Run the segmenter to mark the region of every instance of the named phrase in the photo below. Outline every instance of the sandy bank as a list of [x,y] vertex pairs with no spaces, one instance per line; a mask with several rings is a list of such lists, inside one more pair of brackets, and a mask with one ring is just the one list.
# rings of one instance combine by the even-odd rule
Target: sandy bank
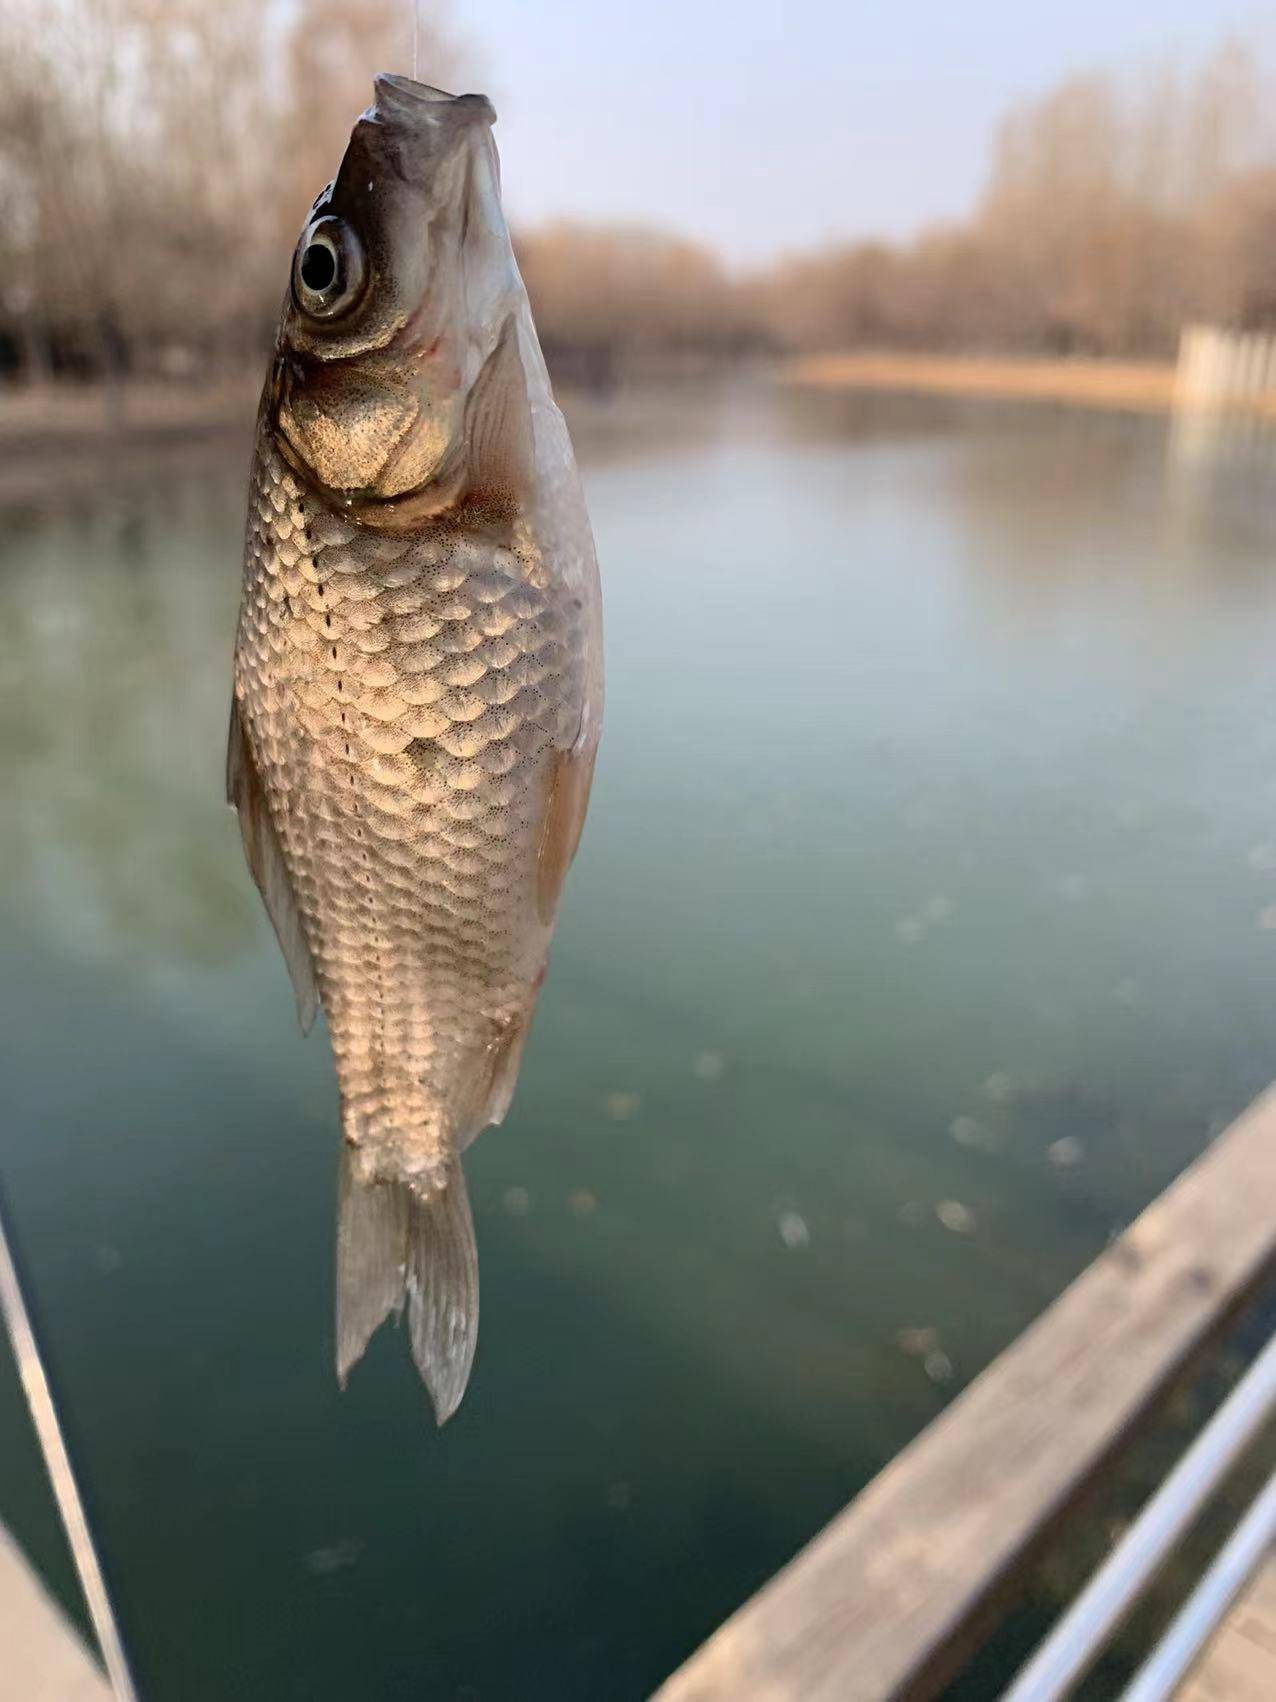
[[[1174,407],[1176,370],[1173,363],[1125,362],[1084,359],[1049,360],[978,357],[948,357],[866,352],[815,356],[793,362],[780,372],[783,382],[820,388],[906,391],[962,395],[995,399],[1020,399],[1062,402],[1099,408],[1146,412],[1166,411]],[[1276,414],[1276,392],[1252,399],[1255,410]]]

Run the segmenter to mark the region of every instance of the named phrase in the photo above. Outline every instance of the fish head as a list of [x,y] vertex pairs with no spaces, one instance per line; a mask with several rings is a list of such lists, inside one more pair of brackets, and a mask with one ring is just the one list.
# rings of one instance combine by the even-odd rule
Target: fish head
[[335,502],[373,514],[435,493],[440,507],[460,478],[467,401],[508,326],[522,290],[500,201],[498,161],[491,131],[495,111],[482,95],[453,96],[400,76],[377,76],[374,103],[356,122],[337,176],[316,200],[295,249],[271,389],[276,440],[287,462]]

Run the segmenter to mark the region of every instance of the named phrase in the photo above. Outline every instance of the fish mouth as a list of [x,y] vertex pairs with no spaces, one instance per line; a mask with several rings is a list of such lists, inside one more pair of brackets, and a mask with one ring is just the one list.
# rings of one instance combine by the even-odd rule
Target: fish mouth
[[473,93],[455,95],[399,74],[381,73],[374,77],[374,101],[369,116],[384,123],[433,128],[445,122],[449,128],[469,122],[491,125],[497,120],[495,110],[486,96]]

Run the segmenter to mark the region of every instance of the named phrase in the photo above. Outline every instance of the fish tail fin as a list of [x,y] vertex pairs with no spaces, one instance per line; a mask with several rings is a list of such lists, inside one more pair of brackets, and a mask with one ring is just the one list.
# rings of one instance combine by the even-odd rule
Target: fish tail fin
[[375,1330],[393,1312],[397,1319],[406,1304],[411,1352],[440,1426],[454,1413],[464,1393],[474,1356],[478,1321],[478,1265],[472,1218],[464,1175],[459,1158],[454,1160],[446,1188],[426,1197],[402,1181],[364,1181],[355,1174],[352,1150],[343,1142],[337,1232],[336,1371],[342,1388]]

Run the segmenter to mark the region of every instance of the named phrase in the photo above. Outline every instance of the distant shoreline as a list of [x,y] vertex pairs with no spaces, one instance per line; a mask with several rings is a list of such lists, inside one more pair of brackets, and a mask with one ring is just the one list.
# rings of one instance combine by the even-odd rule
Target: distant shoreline
[[[154,483],[160,466],[178,469],[200,457],[224,467],[242,463],[245,479],[262,377],[260,369],[230,372],[203,386],[189,380],[127,379],[113,387],[101,381],[62,381],[39,385],[0,384],[0,502],[58,503],[82,493]],[[669,421],[650,409],[641,380],[600,394],[559,381],[556,386],[559,402],[569,416],[573,431],[588,433],[596,450],[605,450],[621,419],[630,442],[636,429],[656,444],[666,439]],[[654,387],[660,391],[667,380],[657,376]],[[687,391],[686,376],[677,381]]]
[[[1103,409],[1154,413],[1170,411],[1176,404],[1176,365],[1171,362],[1135,362],[1094,359],[1056,359],[915,355],[881,352],[818,355],[795,360],[780,370],[780,381],[797,386],[841,390],[867,390],[959,395],[988,399],[1063,402]],[[1276,413],[1276,394],[1270,392],[1249,401],[1255,412]]]
[[[260,390],[259,371],[224,372],[208,384],[131,378],[114,387],[100,381],[26,386],[0,384],[0,498],[129,478],[136,469],[147,471],[156,452],[180,454],[212,438],[245,455]],[[987,400],[1033,401],[1147,414],[1168,413],[1177,407],[1175,363],[864,351],[826,354],[714,368],[720,374],[741,369],[778,385],[829,391],[937,395]],[[637,373],[602,397],[559,380],[560,399],[576,423],[590,419],[601,402],[603,416],[638,405],[644,377]],[[1276,390],[1240,398],[1231,405],[1276,418]]]
[[260,381],[259,376],[230,377],[208,384],[129,380],[113,388],[101,382],[0,387],[0,500],[8,502],[59,502],[105,488],[123,488],[155,481],[158,463],[179,465],[213,444],[221,455],[238,456],[245,467]]
[[107,437],[174,436],[227,429],[244,430],[251,426],[261,383],[261,373],[225,376],[211,382],[128,379],[114,386],[101,381],[0,386],[0,452],[35,455],[47,447],[62,449],[78,441],[91,442]]

